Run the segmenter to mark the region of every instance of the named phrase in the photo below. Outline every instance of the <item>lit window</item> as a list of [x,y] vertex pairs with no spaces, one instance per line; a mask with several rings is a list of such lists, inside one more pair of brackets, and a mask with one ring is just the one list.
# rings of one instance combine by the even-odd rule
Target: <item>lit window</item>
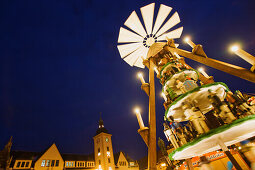
[[50,160],[47,160],[46,163],[46,167],[49,167],[50,165]]
[[69,162],[66,162],[66,167],[68,167]]
[[110,168],[109,166],[109,170],[112,170],[111,166]]
[[21,163],[20,161],[18,162],[17,163],[16,167],[19,168]]
[[29,162],[26,162],[25,167],[28,167],[29,166]]
[[107,151],[107,157],[110,157],[110,153],[111,152]]
[[46,160],[42,160],[41,167],[45,167],[45,164]]
[[54,167],[55,163],[55,160],[52,160],[51,165],[51,167]]
[[22,162],[21,165],[21,167],[24,167],[25,163],[26,162]]

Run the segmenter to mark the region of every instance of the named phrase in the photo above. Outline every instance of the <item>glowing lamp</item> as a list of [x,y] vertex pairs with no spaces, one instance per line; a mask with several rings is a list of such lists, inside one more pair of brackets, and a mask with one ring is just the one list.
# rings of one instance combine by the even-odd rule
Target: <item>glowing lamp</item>
[[209,75],[205,72],[203,68],[199,67],[201,68],[198,68],[198,70],[201,74],[207,78],[209,78]]
[[145,84],[145,79],[144,81],[143,75],[140,71],[137,75],[140,80],[142,84]]
[[188,37],[187,36],[184,40],[187,44],[193,48],[197,45],[196,44],[192,42],[190,38]]
[[230,50],[243,59],[252,65],[255,65],[255,57],[243,50],[237,45],[234,45],[230,47]]
[[144,124],[141,116],[140,110],[137,106],[134,110],[135,115],[136,113],[137,118],[140,128],[140,129],[144,128]]
[[166,165],[167,164],[163,163],[162,162],[161,167],[165,167]]

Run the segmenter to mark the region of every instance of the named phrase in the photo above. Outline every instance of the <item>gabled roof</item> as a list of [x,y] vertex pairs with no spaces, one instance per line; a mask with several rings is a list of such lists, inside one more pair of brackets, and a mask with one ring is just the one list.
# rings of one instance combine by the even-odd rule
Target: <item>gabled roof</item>
[[114,160],[115,166],[117,164],[119,159],[120,153],[120,152],[116,153],[114,155]]
[[129,164],[131,162],[136,162],[126,154],[124,152],[120,151],[120,152],[114,154],[114,159],[115,165],[118,163],[119,157],[121,153],[122,153],[125,158]]

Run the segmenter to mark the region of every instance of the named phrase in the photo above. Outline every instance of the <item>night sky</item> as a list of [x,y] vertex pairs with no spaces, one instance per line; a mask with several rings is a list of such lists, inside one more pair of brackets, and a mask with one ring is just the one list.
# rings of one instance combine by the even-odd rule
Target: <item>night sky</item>
[[[148,69],[142,69],[131,67],[121,59],[117,47],[119,29],[134,9],[140,15],[139,8],[155,1],[133,0],[61,0],[39,1],[27,0],[23,1],[17,0],[1,0],[0,5],[0,118],[0,148],[4,147],[10,136],[13,136],[13,150],[42,151],[55,141],[61,153],[77,153],[88,154],[93,152],[93,137],[98,127],[99,112],[101,112],[106,127],[112,135],[114,153],[122,150],[135,159],[139,159],[147,154],[147,149],[137,131],[139,127],[135,116],[132,111],[134,106],[139,105],[142,109],[142,115],[146,125],[148,116],[148,97],[140,88],[140,82],[135,75],[139,71],[143,71],[146,80],[148,80]],[[173,7],[172,13],[178,11],[181,21],[180,25],[184,26],[182,38],[186,35],[190,35],[196,44],[202,44],[208,57],[248,68],[252,66],[227,50],[230,44],[240,42],[244,50],[255,56],[255,0],[215,0],[211,1],[199,0],[164,0],[156,2],[156,12],[161,3]],[[209,67],[204,66],[206,72],[214,77],[216,81],[221,81],[227,84],[231,90],[238,90],[249,93],[254,93],[255,89],[254,84]],[[163,101],[159,94],[162,88],[156,78],[157,135],[166,140],[163,134],[162,125],[164,112]],[[179,38],[180,48],[190,50],[192,49]],[[203,65],[186,59],[187,63],[196,68]]]

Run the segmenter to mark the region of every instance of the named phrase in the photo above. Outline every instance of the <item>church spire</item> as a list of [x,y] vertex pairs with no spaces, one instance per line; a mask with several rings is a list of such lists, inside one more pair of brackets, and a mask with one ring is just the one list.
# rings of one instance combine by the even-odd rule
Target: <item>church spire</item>
[[102,118],[102,113],[100,112],[99,126],[96,132],[96,136],[97,135],[103,132],[106,133],[108,133],[107,129],[104,127],[104,124]]

